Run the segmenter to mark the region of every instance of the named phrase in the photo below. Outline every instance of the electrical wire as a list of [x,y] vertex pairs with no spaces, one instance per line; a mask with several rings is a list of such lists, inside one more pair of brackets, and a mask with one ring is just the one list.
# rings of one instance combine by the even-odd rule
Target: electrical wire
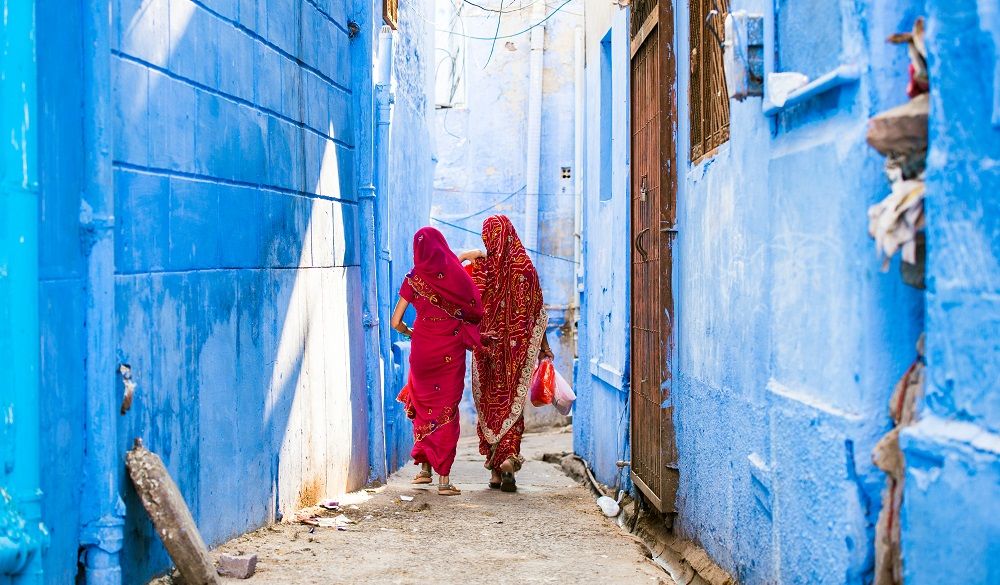
[[[472,230],[464,227],[441,219],[431,215],[430,219],[433,221],[450,227],[474,235],[481,236],[481,231]],[[565,257],[548,254],[531,248],[525,247],[525,249],[538,255],[574,264],[578,264],[574,259]]]
[[543,24],[557,14],[567,5],[574,0],[564,0],[558,7],[538,22],[533,24],[522,30],[515,33],[500,35],[493,37],[488,37],[474,36],[443,29],[436,29],[439,32],[474,40],[496,41],[497,40],[512,38],[522,35]]
[[448,218],[453,221],[462,221],[467,220],[492,210],[509,200],[526,189],[526,185],[507,195],[502,199],[485,208],[465,216]]

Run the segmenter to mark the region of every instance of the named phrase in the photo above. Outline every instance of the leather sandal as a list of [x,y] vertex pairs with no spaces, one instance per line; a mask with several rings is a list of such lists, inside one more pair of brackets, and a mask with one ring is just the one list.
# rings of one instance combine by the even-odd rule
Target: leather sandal
[[431,472],[424,471],[420,471],[414,478],[411,483],[414,484],[428,484],[433,483],[432,475]]
[[499,489],[504,492],[512,493],[517,491],[514,472],[501,471],[501,481]]
[[439,484],[438,489],[438,494],[444,496],[452,496],[461,495],[462,491],[450,483],[445,484]]

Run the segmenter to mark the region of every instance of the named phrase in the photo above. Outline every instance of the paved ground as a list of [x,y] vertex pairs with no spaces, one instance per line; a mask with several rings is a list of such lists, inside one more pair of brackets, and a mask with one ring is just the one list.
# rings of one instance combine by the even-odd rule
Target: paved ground
[[[518,475],[519,493],[508,494],[487,488],[488,475],[471,439],[462,439],[451,480],[465,492],[459,497],[440,497],[435,490],[415,488],[408,483],[416,468],[408,466],[390,480],[389,485],[373,494],[364,492],[341,499],[344,513],[357,522],[344,531],[285,522],[230,541],[214,552],[254,552],[260,557],[256,575],[248,582],[227,579],[226,583],[304,584],[309,583],[487,584],[494,585],[532,583],[673,584],[665,573],[645,557],[642,547],[599,513],[591,493],[564,475],[559,467],[539,460],[543,453],[570,450],[571,434],[563,433],[529,435],[524,442],[524,454],[529,460]],[[399,495],[414,496],[413,502],[401,502]]]

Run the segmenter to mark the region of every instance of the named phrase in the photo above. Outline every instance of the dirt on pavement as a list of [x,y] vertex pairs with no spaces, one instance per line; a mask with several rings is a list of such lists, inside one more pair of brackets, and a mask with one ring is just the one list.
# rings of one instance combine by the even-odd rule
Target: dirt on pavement
[[[571,451],[571,434],[564,432],[526,435],[521,451],[528,460],[517,477],[518,491],[512,494],[487,488],[488,476],[474,438],[462,438],[451,481],[463,490],[462,496],[438,497],[436,489],[410,485],[416,468],[409,465],[393,476],[387,486],[338,498],[342,510],[321,512],[330,517],[343,513],[355,522],[342,531],[334,527],[313,527],[288,521],[233,539],[212,553],[258,554],[257,574],[248,581],[223,579],[223,583],[324,584],[483,584],[496,585],[529,583],[672,584],[670,578],[647,558],[643,546],[602,515],[589,491],[563,474],[558,466],[541,461],[542,453]],[[402,501],[400,496],[413,496],[413,501]]]

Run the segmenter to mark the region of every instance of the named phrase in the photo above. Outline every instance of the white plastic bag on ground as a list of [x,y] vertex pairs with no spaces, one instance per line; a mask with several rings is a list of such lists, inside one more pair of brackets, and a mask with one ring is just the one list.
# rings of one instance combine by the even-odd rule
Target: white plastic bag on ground
[[570,385],[559,373],[556,369],[555,374],[556,390],[552,402],[558,412],[564,415],[569,415],[576,397]]

